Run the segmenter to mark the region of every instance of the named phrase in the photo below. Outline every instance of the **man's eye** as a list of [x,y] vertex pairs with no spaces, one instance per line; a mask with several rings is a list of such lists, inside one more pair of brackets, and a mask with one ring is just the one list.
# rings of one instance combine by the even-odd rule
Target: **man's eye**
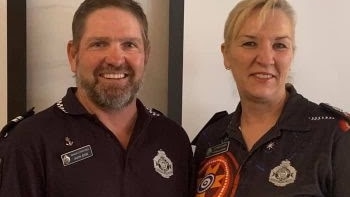
[[135,48],[138,46],[133,42],[125,42],[124,45],[125,47],[130,48]]
[[95,48],[99,48],[104,47],[108,44],[106,42],[98,41],[100,42],[95,42],[91,43],[91,45],[90,46]]

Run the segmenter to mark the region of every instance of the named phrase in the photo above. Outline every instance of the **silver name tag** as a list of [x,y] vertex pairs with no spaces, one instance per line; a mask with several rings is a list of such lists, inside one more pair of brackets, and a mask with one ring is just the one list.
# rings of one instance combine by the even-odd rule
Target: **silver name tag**
[[61,155],[62,162],[64,166],[67,166],[72,164],[83,160],[93,156],[92,150],[90,145],[88,145],[83,147],[82,147],[72,151],[65,153]]
[[228,151],[230,142],[228,141],[217,145],[213,147],[208,148],[206,154],[206,158],[211,157],[215,155],[217,155]]

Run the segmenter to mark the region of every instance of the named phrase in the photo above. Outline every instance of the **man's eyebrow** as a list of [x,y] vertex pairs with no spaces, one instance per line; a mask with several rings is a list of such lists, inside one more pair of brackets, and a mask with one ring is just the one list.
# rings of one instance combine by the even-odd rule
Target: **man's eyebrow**
[[121,38],[120,41],[129,41],[142,42],[142,39],[137,37],[124,37],[126,38]]
[[110,38],[102,36],[100,37],[96,36],[98,37],[89,37],[87,38],[87,42],[97,41],[106,40],[110,40]]
[[[95,36],[93,37],[89,37],[87,38],[87,42],[98,41],[112,41],[113,39],[109,37],[101,36]],[[138,42],[142,42],[143,40],[142,38],[134,37],[127,37],[123,38],[119,38],[118,41],[122,42],[129,41]]]

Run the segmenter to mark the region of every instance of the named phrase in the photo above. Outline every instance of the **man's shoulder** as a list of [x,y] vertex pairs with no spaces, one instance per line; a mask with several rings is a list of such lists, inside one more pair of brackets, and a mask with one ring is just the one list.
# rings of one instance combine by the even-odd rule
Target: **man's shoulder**
[[55,108],[56,107],[52,106],[48,108],[41,111],[37,113],[35,113],[34,108],[31,109],[19,116],[10,121],[2,128],[0,138],[6,137],[10,135],[20,135],[18,136],[27,135],[33,135],[39,131],[44,130],[41,128],[50,127],[56,127],[59,122],[57,122],[57,116],[55,112]]
[[184,128],[180,125],[182,124],[165,115],[160,111],[154,108],[146,108],[146,110],[151,121],[150,120],[149,128],[159,131],[164,132],[162,131],[166,131],[169,136],[173,136],[172,135],[176,136],[178,135],[188,137],[186,132]]
[[14,131],[16,130],[18,126],[28,119],[29,119],[35,114],[34,107],[26,112],[18,116],[10,121],[1,129],[0,134],[0,157],[4,155],[9,150],[8,146],[9,146],[11,142],[17,142],[19,141],[11,137],[18,132]]
[[177,122],[169,117],[165,115],[160,111],[154,108],[146,108],[148,114],[151,118],[153,120],[152,124],[155,124],[165,126],[169,126],[175,128],[182,129],[181,124]]
[[137,100],[137,102],[138,114],[142,116],[146,116],[152,119],[160,120],[165,119],[167,119],[167,117],[159,110],[155,108],[144,105],[140,100]]
[[144,116],[148,117],[152,120],[155,120],[151,123],[155,123],[160,124],[158,123],[166,124],[170,124],[175,123],[176,125],[176,122],[172,121],[169,117],[165,115],[159,110],[155,108],[144,105],[142,101],[138,99],[137,98],[137,102],[136,102],[138,110],[138,114],[142,117]]
[[153,117],[165,117],[163,113],[160,111],[154,108],[150,108],[146,107],[146,110],[149,115]]
[[31,108],[31,109],[20,115],[16,117],[10,121],[1,129],[0,134],[0,140],[7,137],[14,128],[24,120],[34,115],[35,113],[34,108]]

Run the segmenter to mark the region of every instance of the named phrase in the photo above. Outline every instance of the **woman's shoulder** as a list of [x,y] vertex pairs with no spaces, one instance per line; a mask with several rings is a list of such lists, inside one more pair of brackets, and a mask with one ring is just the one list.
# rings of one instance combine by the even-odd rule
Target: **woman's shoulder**
[[319,105],[322,110],[327,112],[331,114],[337,118],[339,119],[343,119],[343,120],[348,122],[349,124],[350,122],[350,113],[346,112],[343,110],[339,108],[326,103],[320,103]]
[[339,108],[326,103],[320,103],[317,107],[310,115],[309,120],[314,123],[320,127],[327,128],[332,127],[341,132],[349,132],[350,130],[350,114]]
[[232,119],[232,114],[230,114],[226,111],[222,111],[215,113],[207,122],[198,133],[194,139],[193,138],[192,144],[196,144],[204,138],[207,138],[204,140],[214,140],[221,137],[226,131],[226,129],[229,123]]

